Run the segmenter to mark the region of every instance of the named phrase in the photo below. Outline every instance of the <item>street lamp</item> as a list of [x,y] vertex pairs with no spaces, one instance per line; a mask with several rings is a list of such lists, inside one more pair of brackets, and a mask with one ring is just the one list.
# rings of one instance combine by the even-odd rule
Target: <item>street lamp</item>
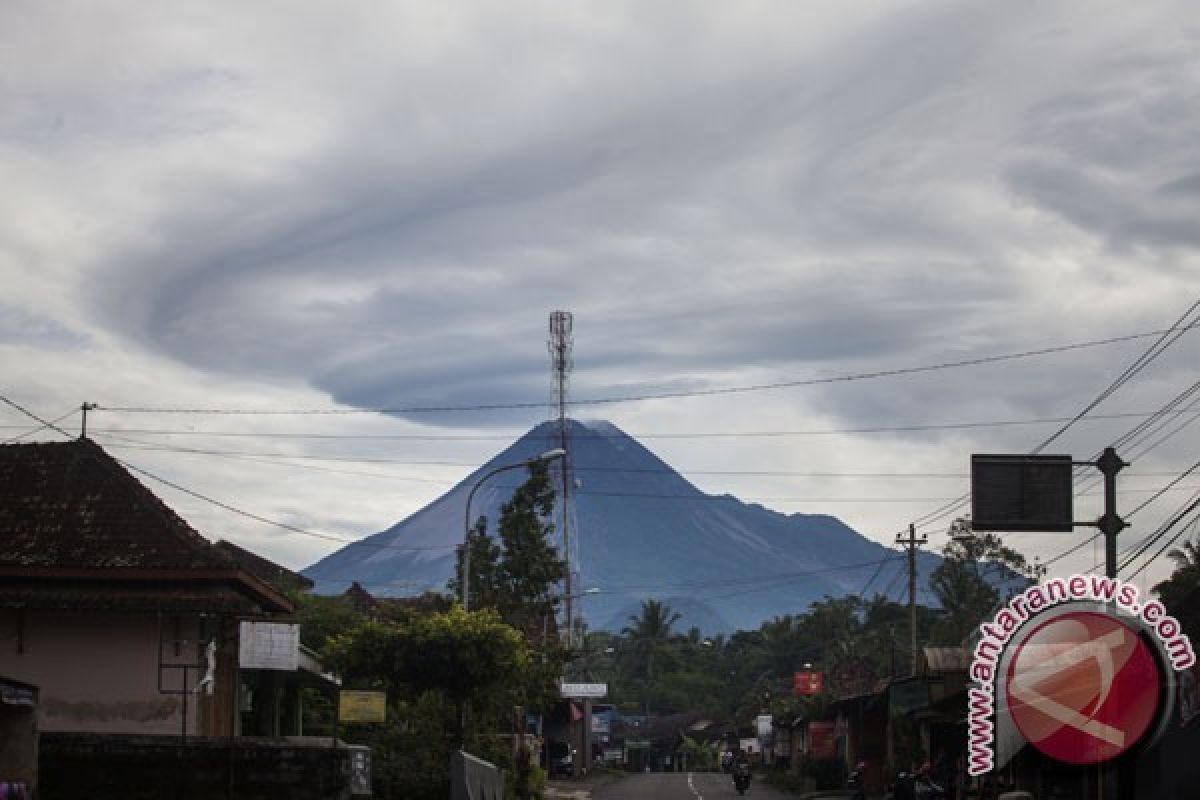
[[461,584],[461,598],[464,611],[469,610],[470,539],[471,528],[470,509],[473,496],[483,483],[493,476],[504,471],[529,467],[535,464],[549,461],[566,456],[566,451],[561,448],[556,448],[543,453],[537,457],[513,464],[498,467],[491,470],[480,477],[472,487],[467,497],[465,511],[463,557],[463,568]]

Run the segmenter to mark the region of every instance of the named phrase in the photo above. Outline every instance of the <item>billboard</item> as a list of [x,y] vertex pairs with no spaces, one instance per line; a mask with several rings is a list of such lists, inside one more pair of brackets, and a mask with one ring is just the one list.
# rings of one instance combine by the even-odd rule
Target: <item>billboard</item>
[[1027,531],[1070,532],[1074,528],[1072,495],[1073,469],[1072,458],[1068,455],[1003,455],[973,454],[971,460],[972,529],[980,531]]

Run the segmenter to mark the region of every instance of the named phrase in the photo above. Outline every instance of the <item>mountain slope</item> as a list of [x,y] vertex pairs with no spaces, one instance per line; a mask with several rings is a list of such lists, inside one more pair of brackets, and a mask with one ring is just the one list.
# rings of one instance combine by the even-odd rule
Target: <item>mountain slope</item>
[[[581,597],[584,616],[591,628],[621,629],[646,597],[660,599],[684,615],[678,629],[697,626],[706,633],[755,628],[773,616],[804,611],[810,602],[832,595],[885,592],[898,600],[905,586],[903,555],[867,539],[829,515],[783,514],[724,495],[706,495],[636,441],[608,422],[570,422],[568,427],[573,473],[582,485],[572,490],[573,517],[567,522],[578,547],[578,587],[600,590]],[[463,539],[465,499],[479,477],[494,467],[527,460],[559,445],[557,423],[540,424],[435,502],[386,531],[338,551],[303,571],[322,593],[341,593],[353,579],[379,595],[411,595],[429,589],[443,589],[453,570],[455,546]],[[501,505],[525,475],[516,469],[490,478],[475,492],[470,516],[487,515],[493,531]],[[919,584],[923,586],[939,558],[923,553],[918,560]]]

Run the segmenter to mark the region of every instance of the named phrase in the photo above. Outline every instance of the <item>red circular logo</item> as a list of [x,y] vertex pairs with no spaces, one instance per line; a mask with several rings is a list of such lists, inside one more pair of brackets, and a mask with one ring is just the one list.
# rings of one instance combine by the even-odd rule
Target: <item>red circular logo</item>
[[1117,618],[1094,612],[1073,612],[1056,617],[1035,628],[1018,646],[1009,668],[1005,688],[1012,719],[1026,740],[1048,756],[1069,763],[1088,764],[1114,759],[1138,742],[1154,720],[1158,708],[1161,683],[1157,663],[1149,647],[1137,633]]

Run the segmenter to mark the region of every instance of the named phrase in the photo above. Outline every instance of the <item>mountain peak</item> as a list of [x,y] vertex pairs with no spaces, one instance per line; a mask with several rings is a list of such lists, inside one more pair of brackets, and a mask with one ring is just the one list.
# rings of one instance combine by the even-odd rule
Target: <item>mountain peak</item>
[[[572,479],[571,514],[555,521],[559,534],[566,528],[571,539],[571,570],[580,576],[579,587],[596,588],[577,603],[591,628],[620,629],[646,598],[675,599],[685,629],[694,625],[709,633],[756,627],[765,619],[806,610],[810,603],[827,595],[862,594],[868,590],[898,595],[903,558],[879,544],[866,539],[833,517],[822,514],[784,514],[724,495],[706,495],[635,439],[607,420],[569,421],[565,430]],[[524,478],[517,469],[478,480],[496,467],[520,464],[560,445],[562,434],[558,420],[535,426],[433,503],[387,530],[339,550],[305,570],[321,593],[342,593],[355,579],[374,595],[411,595],[445,588],[454,568],[455,549],[463,537],[464,504],[474,488],[470,516],[485,515],[494,531],[500,508]],[[927,574],[932,558],[921,565]]]

